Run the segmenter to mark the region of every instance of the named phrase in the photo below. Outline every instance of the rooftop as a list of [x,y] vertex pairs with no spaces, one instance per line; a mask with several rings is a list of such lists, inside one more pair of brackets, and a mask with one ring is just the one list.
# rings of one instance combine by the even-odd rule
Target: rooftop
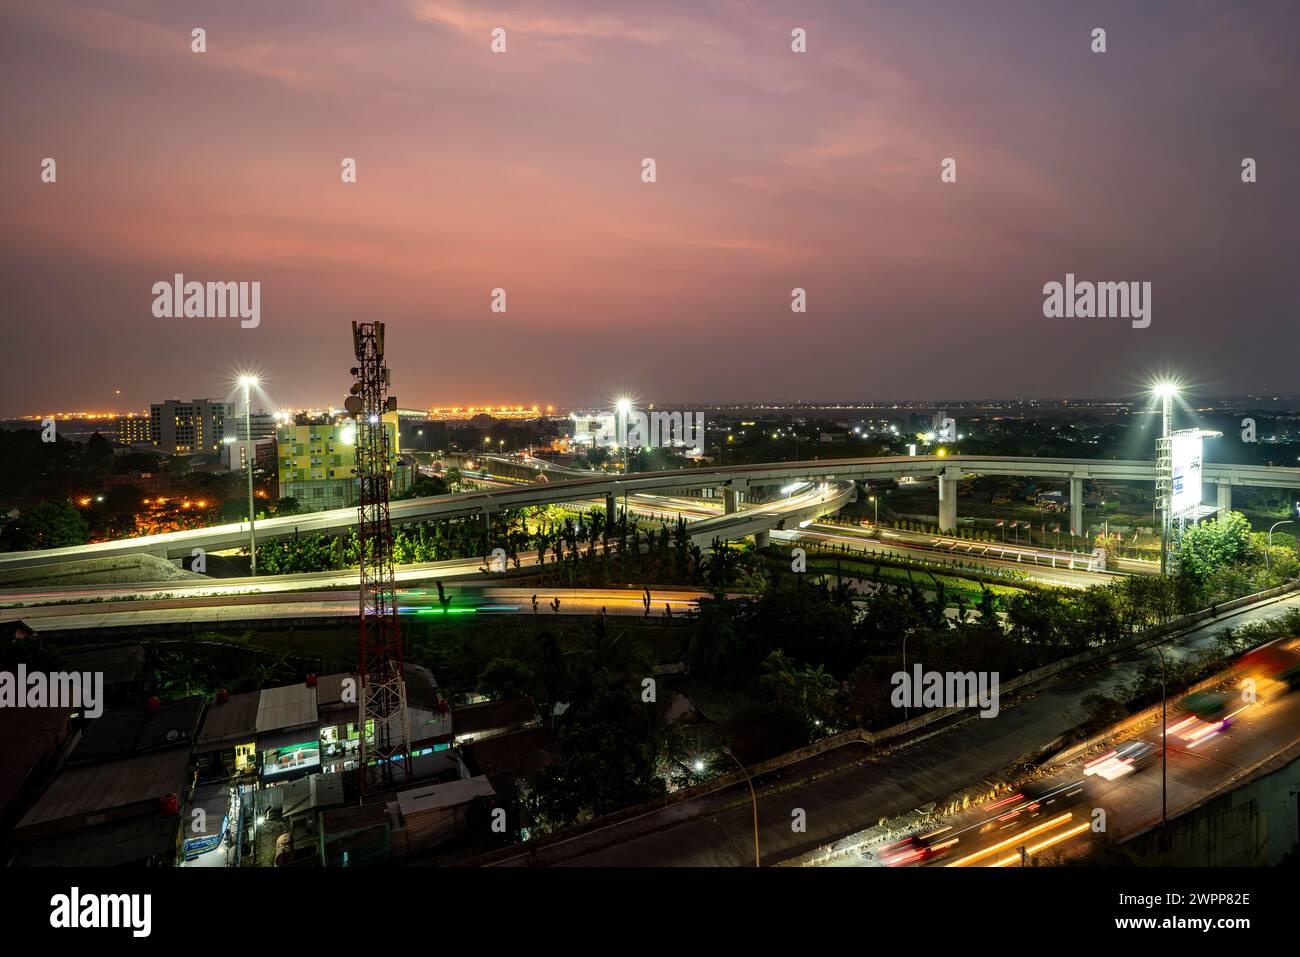
[[250,742],[256,734],[256,724],[261,696],[260,690],[232,695],[223,703],[215,701],[208,706],[203,724],[197,739],[197,750],[201,752],[211,751],[230,745]]
[[[191,743],[195,738],[204,706],[203,696],[193,696],[165,703],[155,711],[144,705],[108,710],[88,725],[70,758],[70,764],[76,765],[106,761],[155,750],[181,748]],[[182,749],[187,756],[189,747]]]
[[173,748],[166,750],[65,770],[20,822],[14,833],[20,841],[98,824],[117,818],[131,817],[140,814],[156,815],[159,801],[163,795],[179,792],[189,775],[190,754],[188,748]]
[[308,686],[305,682],[261,690],[256,719],[256,731],[260,733],[317,724],[318,719],[317,704],[317,688]]
[[455,806],[465,803],[476,797],[494,795],[495,791],[485,776],[480,776],[443,783],[418,787],[399,792],[396,797],[402,817]]
[[539,718],[531,698],[523,696],[479,703],[454,708],[452,713],[454,730],[457,737],[518,727]]
[[469,743],[463,749],[465,762],[471,771],[495,781],[528,779],[557,758],[551,731],[542,726],[492,736]]

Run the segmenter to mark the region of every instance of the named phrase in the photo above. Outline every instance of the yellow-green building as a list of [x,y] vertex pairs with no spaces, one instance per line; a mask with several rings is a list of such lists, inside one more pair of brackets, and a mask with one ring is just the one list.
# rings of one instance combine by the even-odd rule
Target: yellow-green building
[[[354,506],[357,502],[356,460],[356,429],[349,420],[342,423],[285,424],[277,429],[279,496],[297,499],[303,510],[312,511]],[[399,464],[397,413],[388,413],[383,416],[393,457],[392,492],[397,493],[409,487],[415,476],[415,468]]]

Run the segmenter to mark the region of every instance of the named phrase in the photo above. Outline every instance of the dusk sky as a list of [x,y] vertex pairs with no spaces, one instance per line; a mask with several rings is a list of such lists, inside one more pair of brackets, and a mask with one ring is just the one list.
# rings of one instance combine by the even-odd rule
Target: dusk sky
[[[403,407],[481,404],[599,405],[624,392],[652,401],[1131,395],[1153,372],[1178,371],[1204,394],[1295,390],[1300,326],[1300,4],[1283,2],[862,2],[757,3],[656,0],[641,3],[282,0],[240,2],[0,0],[0,203],[6,363],[0,414],[141,408],[167,397],[225,396],[240,367],[260,369],[271,406],[340,404],[351,380],[349,320],[386,320],[395,391]],[[1125,319],[1045,319],[1042,286],[1069,273],[1081,280],[1151,282],[1151,327],[1137,330]],[[237,319],[155,318],[152,285],[178,273],[188,280],[261,282],[261,325],[244,330]],[[792,288],[807,289],[808,313],[791,313]],[[1242,158],[1258,161],[1258,183],[1241,182]],[[506,289],[508,312],[491,313],[491,290]],[[1092,28],[1106,28],[1106,53],[1090,51]],[[357,183],[340,181],[343,158],[356,158]],[[492,28],[506,29],[507,53],[491,52]],[[957,182],[940,182],[943,158],[957,160]],[[793,28],[807,30],[807,53],[791,52]],[[206,29],[207,53],[191,52],[193,28]],[[43,158],[57,160],[57,182],[41,182]],[[642,158],[656,160],[657,182],[641,182]]]

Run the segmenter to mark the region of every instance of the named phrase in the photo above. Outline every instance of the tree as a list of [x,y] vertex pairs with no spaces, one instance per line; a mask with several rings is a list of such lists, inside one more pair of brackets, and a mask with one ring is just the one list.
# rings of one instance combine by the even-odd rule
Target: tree
[[144,494],[141,489],[133,485],[111,487],[104,495],[104,502],[96,506],[97,524],[102,524],[103,530],[112,535],[127,535],[135,531],[137,513],[140,508]]
[[20,518],[21,537],[27,549],[57,548],[86,544],[89,526],[84,516],[69,501],[56,502],[43,502]]
[[87,442],[85,453],[85,463],[87,475],[98,477],[102,477],[110,472],[114,464],[114,454],[112,444],[96,430]]
[[720,677],[735,677],[734,662],[740,643],[737,631],[737,620],[741,610],[737,603],[723,599],[704,598],[699,601],[699,618],[692,631],[685,657],[693,673],[710,680]]
[[821,666],[799,668],[779,649],[770,653],[763,664],[764,673],[759,680],[760,686],[767,690],[778,704],[799,715],[807,725],[823,725],[830,711],[832,700],[838,689],[838,682]]
[[1179,569],[1199,582],[1205,581],[1216,569],[1241,563],[1247,559],[1251,551],[1251,527],[1249,522],[1240,512],[1231,512],[1216,521],[1203,522],[1187,530],[1178,546]]
[[656,772],[661,742],[652,738],[649,732],[658,725],[637,709],[645,708],[634,688],[624,684],[603,685],[598,683],[590,699],[571,706],[557,722],[556,743],[560,759],[544,768],[535,776],[529,803],[535,819],[544,827],[562,826],[592,816],[598,816],[663,796],[665,783]]
[[480,693],[493,697],[517,697],[526,694],[533,680],[533,673],[526,663],[513,658],[498,657],[491,660],[479,675],[477,686]]
[[1094,547],[1103,549],[1106,556],[1106,561],[1108,566],[1118,557],[1119,547],[1119,541],[1118,537],[1104,534],[1098,534],[1094,541]]
[[440,477],[432,476],[420,476],[401,494],[396,496],[397,500],[439,496],[449,493],[449,482]]

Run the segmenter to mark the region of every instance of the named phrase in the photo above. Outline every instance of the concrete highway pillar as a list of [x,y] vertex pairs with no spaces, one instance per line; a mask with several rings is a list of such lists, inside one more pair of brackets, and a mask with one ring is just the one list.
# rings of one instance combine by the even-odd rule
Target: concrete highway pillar
[[959,472],[955,469],[949,469],[939,476],[939,531],[944,532],[955,531],[957,526],[957,501]]
[[1217,504],[1219,511],[1218,516],[1221,520],[1232,509],[1232,493],[1231,486],[1227,481],[1221,480],[1217,482]]
[[757,550],[762,550],[767,548],[770,543],[770,533],[766,530],[755,533],[755,546]]
[[607,526],[611,527],[617,522],[616,511],[616,496],[612,493],[608,493],[605,498],[605,517]]
[[734,488],[730,486],[723,487],[724,499],[724,513],[732,513],[736,511],[738,507],[738,491]]
[[1072,476],[1070,480],[1070,524],[1071,534],[1075,536],[1083,536],[1085,533],[1083,517],[1084,513],[1083,490],[1083,478]]

